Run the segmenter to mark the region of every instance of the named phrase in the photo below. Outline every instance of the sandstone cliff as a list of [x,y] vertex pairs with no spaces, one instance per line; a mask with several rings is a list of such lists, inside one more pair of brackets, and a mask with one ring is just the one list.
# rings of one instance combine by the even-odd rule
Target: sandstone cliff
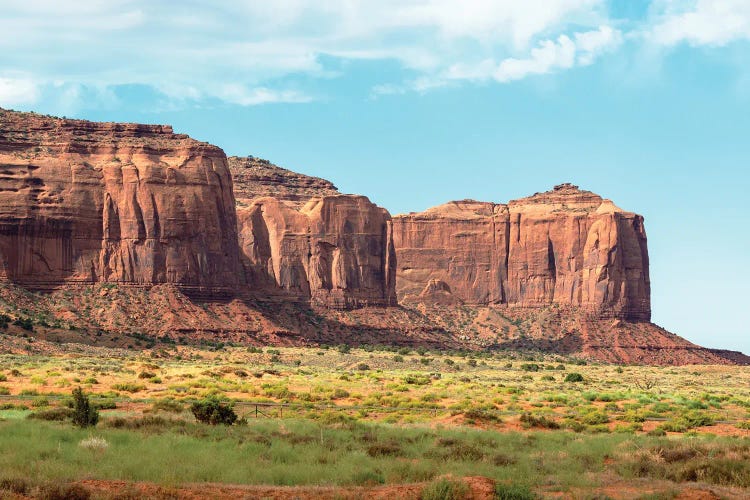
[[222,149],[173,132],[170,126],[105,123],[71,120],[0,110],[0,271],[5,278],[29,288],[48,289],[71,283],[115,282],[142,285],[170,283],[201,293],[231,292],[237,285],[240,274],[232,182]]
[[399,300],[407,302],[459,302],[475,305],[502,304],[524,307],[538,307],[550,304],[577,306],[598,315],[646,321],[650,320],[650,290],[646,236],[641,216],[621,210],[610,201],[566,183],[548,191],[502,205],[468,200],[453,202],[419,213],[393,217],[394,242],[397,255],[397,289]]
[[390,228],[390,216],[387,211],[370,202],[366,197],[340,194],[331,182],[288,171],[261,159],[230,157],[229,164],[233,175],[237,203],[239,243],[246,281],[250,289],[268,296],[288,297],[297,300],[310,300],[313,304],[338,309],[375,305],[379,306],[396,305],[395,286],[395,257]]
[[[393,217],[363,196],[341,195],[331,182],[287,171],[258,158],[227,158],[219,148],[176,134],[167,126],[85,122],[0,110],[0,313],[34,322],[36,336],[80,342],[130,342],[119,334],[139,338],[144,332],[161,337],[275,344],[336,343],[385,343],[471,349],[529,349],[588,357],[606,361],[669,364],[698,363],[750,363],[750,358],[739,353],[703,349],[650,323],[650,291],[646,237],[641,216],[621,210],[609,201],[569,184],[503,205],[468,200],[453,202],[419,213]],[[396,305],[396,291],[404,307],[345,309]],[[23,334],[19,327],[10,326],[11,335]],[[195,298],[221,298],[200,303]]]

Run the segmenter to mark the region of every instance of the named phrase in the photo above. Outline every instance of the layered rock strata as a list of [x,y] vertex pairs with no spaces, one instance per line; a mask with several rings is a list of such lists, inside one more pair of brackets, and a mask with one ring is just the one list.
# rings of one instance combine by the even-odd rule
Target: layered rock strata
[[335,196],[341,194],[333,183],[324,179],[310,176],[288,170],[273,164],[267,160],[251,156],[245,157],[229,156],[228,163],[234,182],[234,188],[235,196],[241,205],[243,201],[261,197],[272,197],[301,209],[312,197]]
[[506,205],[467,200],[448,203],[423,212],[393,217],[393,234],[398,264],[397,289],[399,300],[407,302],[455,301],[473,305],[506,304],[511,306],[534,307],[556,304],[577,306],[598,315],[643,321],[650,320],[650,288],[646,234],[641,216],[621,210],[608,200],[569,184],[562,184],[549,191],[511,202]]
[[291,172],[260,159],[230,157],[229,162],[233,174],[237,204],[239,242],[246,280],[250,289],[269,295],[280,295],[336,309],[346,309],[355,307],[396,305],[395,286],[395,256],[391,234],[389,213],[363,196],[343,195],[328,181]]
[[240,271],[232,181],[222,149],[173,132],[170,126],[88,122],[0,110],[0,272],[6,278],[27,288],[50,289],[73,283],[111,282],[138,285],[172,283],[191,291],[206,293],[231,293],[239,283]]

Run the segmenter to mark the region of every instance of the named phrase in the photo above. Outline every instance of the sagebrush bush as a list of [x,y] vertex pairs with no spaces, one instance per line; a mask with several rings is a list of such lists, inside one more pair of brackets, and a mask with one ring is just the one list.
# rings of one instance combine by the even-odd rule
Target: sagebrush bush
[[104,439],[99,437],[92,436],[83,440],[79,442],[79,447],[92,451],[101,453],[107,450],[110,444]]
[[67,408],[53,408],[51,409],[41,410],[29,414],[27,418],[36,420],[55,421],[65,421],[71,419],[74,414],[74,410]]
[[548,429],[560,429],[560,424],[554,420],[545,416],[540,415],[536,415],[526,412],[521,415],[520,420],[521,423],[524,428],[532,428],[532,427]]

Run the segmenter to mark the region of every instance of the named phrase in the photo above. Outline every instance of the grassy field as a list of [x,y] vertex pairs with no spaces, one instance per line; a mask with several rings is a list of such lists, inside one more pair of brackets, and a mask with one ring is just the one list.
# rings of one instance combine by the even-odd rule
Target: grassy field
[[[376,347],[282,348],[217,347],[210,349],[171,346],[157,351],[112,351],[109,356],[64,355],[50,356],[0,355],[0,491],[20,491],[43,497],[46,488],[89,480],[157,483],[166,489],[194,483],[221,483],[241,485],[369,487],[417,483],[424,485],[411,496],[446,498],[445,490],[460,494],[462,478],[481,476],[496,481],[497,498],[569,497],[672,498],[698,488],[731,498],[750,494],[750,368],[710,366],[658,367],[601,365],[551,356],[498,353],[484,355]],[[209,397],[224,398],[241,418],[234,426],[212,426],[196,422],[189,409],[191,403]],[[102,410],[97,427],[78,430],[65,418],[72,390],[80,386]]]

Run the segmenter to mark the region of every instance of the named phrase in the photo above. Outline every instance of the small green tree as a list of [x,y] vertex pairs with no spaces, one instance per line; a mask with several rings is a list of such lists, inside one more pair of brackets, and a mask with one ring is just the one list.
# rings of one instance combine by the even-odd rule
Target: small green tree
[[215,425],[219,424],[230,425],[234,424],[238,417],[232,408],[227,404],[222,402],[215,398],[208,398],[204,400],[196,402],[191,405],[191,411],[195,417],[200,422]]
[[84,428],[87,427],[94,426],[98,423],[99,417],[98,411],[90,402],[88,396],[84,394],[80,387],[73,390],[72,394],[73,398],[73,415],[72,420],[74,425]]

